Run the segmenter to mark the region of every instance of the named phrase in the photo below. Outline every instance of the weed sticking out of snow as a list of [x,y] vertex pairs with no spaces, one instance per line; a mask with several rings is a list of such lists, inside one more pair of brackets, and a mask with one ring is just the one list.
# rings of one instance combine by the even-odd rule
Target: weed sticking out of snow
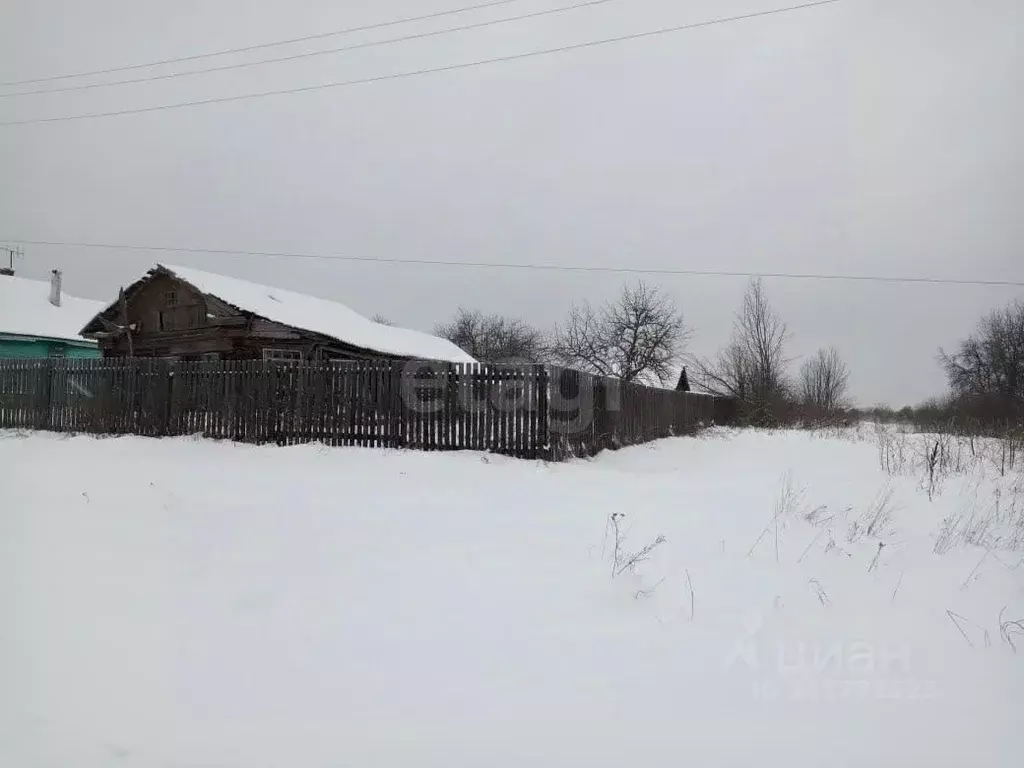
[[1012,620],[1004,619],[1006,608],[1005,606],[1000,612],[999,617],[999,626],[1001,639],[1012,648],[1015,654],[1017,650],[1016,639],[1024,635],[1024,619],[1020,620]]
[[858,519],[849,524],[847,535],[847,541],[852,544],[867,538],[877,538],[884,534],[892,534],[890,528],[896,509],[893,503],[894,490],[888,482],[878,492],[865,511]]
[[1008,488],[1000,485],[1000,479],[989,481],[987,493],[978,490],[962,502],[957,512],[944,518],[939,525],[934,550],[937,554],[945,554],[956,548],[971,546],[991,550],[1019,551],[1024,550],[1024,496],[1018,483]]
[[817,578],[810,578],[809,583],[814,591],[815,595],[822,606],[826,607],[830,607],[832,603],[826,591]]
[[776,499],[771,519],[751,546],[747,553],[747,557],[751,556],[757,547],[766,537],[770,537],[774,544],[774,555],[777,563],[779,559],[780,534],[785,530],[788,521],[799,513],[800,506],[806,494],[806,489],[798,487],[794,484],[792,472],[787,471],[782,480],[782,485]]
[[[935,533],[934,553],[944,554],[966,546],[1019,551],[1024,550],[1024,455],[1018,447],[1018,437],[994,438],[945,433],[931,434],[912,434],[896,426],[876,424],[873,429],[880,467],[892,477],[911,476],[918,478],[918,487],[932,503],[958,478],[962,490],[955,497],[956,511],[940,518]],[[850,534],[859,535],[863,528],[859,524]]]
[[946,613],[950,620],[966,641],[969,647],[974,648],[975,644],[968,632],[967,627],[979,631],[986,647],[991,647],[991,638],[988,629],[978,624],[951,610],[947,610]]
[[666,542],[666,538],[660,534],[652,541],[636,551],[628,551],[626,547],[628,532],[622,530],[622,522],[626,517],[624,513],[612,513],[609,518],[613,534],[612,577],[617,577],[626,572],[635,574],[638,565],[650,559],[654,550]]

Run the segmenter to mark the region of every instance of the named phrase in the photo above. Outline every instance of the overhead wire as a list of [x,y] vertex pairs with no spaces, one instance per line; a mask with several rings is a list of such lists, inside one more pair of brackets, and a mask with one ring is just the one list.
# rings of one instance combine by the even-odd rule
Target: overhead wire
[[75,121],[132,115],[242,101],[285,95],[356,86],[455,71],[552,55],[676,33],[723,24],[771,16],[835,4],[845,0],[816,0],[801,4],[645,31],[573,44],[484,59],[410,71],[282,89],[135,108],[80,114],[26,119],[0,122],[0,127]]
[[265,251],[230,249],[36,240],[0,239],[9,244],[87,249],[222,256],[244,256],[277,259],[293,259],[419,266],[520,270],[554,272],[591,273],[637,275],[764,278],[804,280],[972,286],[1005,287],[1024,288],[1024,280],[1009,280],[876,275],[773,271],[753,271],[691,268],[670,268],[587,265],[567,265],[548,263],[514,262],[491,262],[460,260],[380,257],[324,253]]
[[147,76],[138,78],[60,87],[0,93],[0,99],[36,95],[69,92],[136,84],[250,68],[354,51],[436,37],[554,15],[607,4],[619,0],[588,0],[570,5],[509,17],[419,33],[378,41],[372,41],[328,49],[300,53],[248,62],[239,62],[201,69]]
[[308,42],[350,34],[440,18],[522,2],[522,0],[491,0],[491,1],[454,9],[337,30],[240,47],[207,52],[153,61],[119,66],[82,72],[51,75],[37,78],[0,82],[0,87],[7,87],[95,76],[199,60],[206,58],[244,53],[275,47]]

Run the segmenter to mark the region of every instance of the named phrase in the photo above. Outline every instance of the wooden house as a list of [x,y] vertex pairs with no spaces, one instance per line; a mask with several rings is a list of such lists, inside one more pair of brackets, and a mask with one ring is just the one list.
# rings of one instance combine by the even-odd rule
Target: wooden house
[[104,357],[157,357],[187,361],[210,360],[268,360],[285,361],[350,360],[381,358],[433,360],[460,363],[476,362],[467,354],[449,341],[425,333],[376,323],[337,302],[189,268],[159,265],[121,292],[120,296],[88,322],[81,334],[98,342]]

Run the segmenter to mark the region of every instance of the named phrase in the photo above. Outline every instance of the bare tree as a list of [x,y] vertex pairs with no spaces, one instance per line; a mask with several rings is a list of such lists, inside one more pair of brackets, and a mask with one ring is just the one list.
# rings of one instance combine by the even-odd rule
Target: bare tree
[[572,308],[566,320],[554,333],[553,356],[564,364],[591,373],[630,382],[661,384],[673,380],[678,374],[677,361],[690,334],[685,325],[682,316],[671,299],[659,291],[641,282],[633,286],[625,285],[617,299],[597,309],[587,303]]
[[832,415],[838,410],[846,406],[846,399],[849,377],[848,367],[836,348],[819,349],[816,354],[802,364],[799,376],[799,395],[802,403],[823,415]]
[[472,311],[460,308],[453,319],[448,323],[438,325],[435,329],[436,334],[451,341],[479,361],[505,364],[546,362],[548,355],[548,345],[544,334],[536,328],[520,320],[507,318],[497,314],[486,315],[479,311]]
[[393,326],[394,324],[392,321],[382,314],[377,313],[371,318],[372,322],[387,326]]
[[940,359],[945,369],[951,390],[958,396],[980,396],[1000,401],[1011,407],[1024,405],[1024,301],[1018,300],[1001,309],[993,311],[980,321],[974,334],[961,342],[957,351],[949,355],[940,350]]
[[942,403],[942,409],[920,409],[919,420],[924,419],[928,410],[927,419],[962,429],[983,430],[1018,428],[1024,421],[1024,301],[1016,300],[1005,307],[991,312],[980,320],[973,334],[961,341],[955,353],[947,354],[941,349],[939,359],[946,373],[950,388],[950,397]]
[[742,306],[735,316],[732,336],[728,344],[715,359],[697,361],[696,369],[703,387],[712,394],[737,398],[744,418],[754,424],[767,424],[775,421],[789,394],[789,386],[786,373],[790,360],[786,354],[786,346],[790,338],[788,327],[771,307],[759,278],[751,280],[744,296]]

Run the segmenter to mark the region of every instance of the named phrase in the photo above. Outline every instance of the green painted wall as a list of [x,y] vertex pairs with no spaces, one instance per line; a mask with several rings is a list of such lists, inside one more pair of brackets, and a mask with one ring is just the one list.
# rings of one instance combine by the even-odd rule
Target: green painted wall
[[81,342],[23,337],[4,336],[0,335],[0,358],[32,359],[54,357],[64,357],[72,359],[93,359],[101,357],[97,346]]

